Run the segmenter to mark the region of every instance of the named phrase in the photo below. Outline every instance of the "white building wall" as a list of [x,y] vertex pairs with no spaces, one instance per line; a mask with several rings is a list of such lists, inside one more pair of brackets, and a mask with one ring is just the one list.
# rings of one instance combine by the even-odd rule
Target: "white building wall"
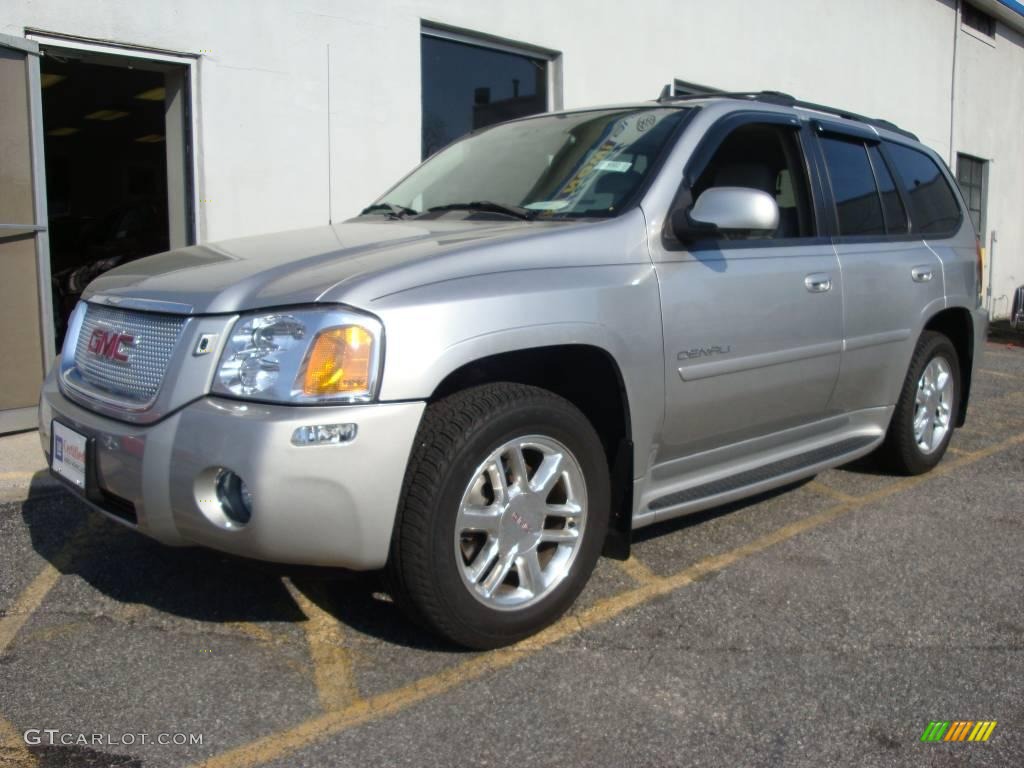
[[[995,44],[970,32],[962,31],[958,43],[954,143],[956,151],[989,160],[987,220],[989,257],[986,261],[986,283],[992,278],[992,312],[994,317],[1008,317],[1015,287],[1024,284],[1024,216],[1021,211],[1024,200],[1024,36],[1002,25],[998,29]],[[996,242],[992,243],[992,231],[996,232]]]
[[[988,225],[998,233],[995,295],[1009,294],[1024,277],[1024,224],[1015,209],[1024,196],[1024,49],[1021,36],[1001,24],[994,47],[957,28],[954,0],[860,0],[856,2],[716,0],[638,0],[630,4],[609,0],[516,0],[119,0],[5,0],[0,10],[0,32],[19,36],[28,28],[201,54],[196,105],[199,114],[197,200],[201,240],[319,224],[351,216],[417,163],[420,151],[420,31],[422,19],[561,52],[565,107],[652,98],[674,77],[726,89],[772,89],[888,119],[912,131],[950,160],[958,150],[991,159]],[[951,124],[954,37],[957,41],[957,99]]]

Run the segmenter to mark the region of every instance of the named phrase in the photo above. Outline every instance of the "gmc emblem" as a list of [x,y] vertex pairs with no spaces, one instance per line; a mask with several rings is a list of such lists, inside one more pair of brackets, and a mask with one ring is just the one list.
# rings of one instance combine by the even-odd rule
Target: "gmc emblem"
[[93,330],[88,343],[88,351],[92,354],[118,362],[128,362],[128,356],[121,348],[130,347],[134,344],[134,336],[114,331],[108,331],[97,328]]

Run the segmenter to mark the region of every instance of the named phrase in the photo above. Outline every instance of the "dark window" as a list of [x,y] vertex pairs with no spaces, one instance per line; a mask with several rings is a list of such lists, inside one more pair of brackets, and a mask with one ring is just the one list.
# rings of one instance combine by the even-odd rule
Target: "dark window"
[[794,130],[788,127],[766,124],[752,124],[740,127],[727,136],[708,163],[691,189],[694,201],[708,188],[724,186],[748,187],[766,192],[775,199],[779,207],[779,228],[768,237],[777,238],[810,237],[816,233],[805,166],[801,149]]
[[908,200],[912,232],[923,234],[951,234],[960,221],[960,210],[953,192],[944,175],[934,160],[923,152],[901,145],[888,143],[887,148]]
[[548,60],[437,37],[424,33],[421,38],[422,117],[422,157],[426,158],[469,131],[507,120],[548,111],[547,70]]
[[961,13],[962,24],[989,37],[995,37],[996,20],[992,16],[973,5],[965,2],[962,6]]
[[890,234],[905,234],[908,230],[908,223],[906,213],[892,177],[877,145],[870,145],[868,150],[878,186],[882,199],[887,231]]
[[860,141],[831,138],[823,138],[822,143],[839,221],[839,231],[841,235],[864,235],[885,234],[885,228],[881,203],[865,145]]
[[986,182],[986,161],[966,155],[958,154],[957,159],[957,181],[965,201],[976,232],[980,234],[985,233]]

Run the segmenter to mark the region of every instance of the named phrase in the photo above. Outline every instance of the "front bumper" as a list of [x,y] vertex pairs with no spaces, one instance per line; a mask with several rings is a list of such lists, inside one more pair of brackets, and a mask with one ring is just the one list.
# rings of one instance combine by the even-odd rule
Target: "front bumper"
[[[415,402],[333,407],[302,407],[259,404],[212,397],[200,398],[153,425],[128,424],[96,414],[63,397],[52,371],[44,384],[39,412],[42,449],[49,455],[51,423],[54,418],[95,440],[92,455],[96,488],[89,502],[112,518],[169,545],[199,545],[247,557],[278,562],[367,570],[382,567],[386,562],[406,464],[425,403]],[[242,527],[225,528],[210,511],[212,480],[218,468],[232,469],[251,490],[253,511],[250,521]],[[332,423],[357,423],[358,435],[349,444],[296,446],[290,440],[296,427]]]

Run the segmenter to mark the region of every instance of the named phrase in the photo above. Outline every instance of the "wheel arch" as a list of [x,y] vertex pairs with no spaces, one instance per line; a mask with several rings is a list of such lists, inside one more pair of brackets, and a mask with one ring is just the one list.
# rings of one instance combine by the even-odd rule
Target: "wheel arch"
[[963,307],[949,307],[938,312],[929,318],[922,331],[931,331],[940,333],[947,337],[953,345],[958,355],[961,390],[955,426],[960,427],[965,423],[971,385],[975,351],[974,346],[974,321],[970,311]]
[[515,349],[479,357],[458,366],[443,377],[428,398],[430,403],[469,387],[490,383],[511,382],[536,386],[555,393],[574,404],[592,424],[600,437],[609,467],[612,518],[605,547],[605,555],[622,559],[628,558],[633,508],[633,457],[632,422],[628,392],[619,364],[609,351],[599,346],[582,342]]

